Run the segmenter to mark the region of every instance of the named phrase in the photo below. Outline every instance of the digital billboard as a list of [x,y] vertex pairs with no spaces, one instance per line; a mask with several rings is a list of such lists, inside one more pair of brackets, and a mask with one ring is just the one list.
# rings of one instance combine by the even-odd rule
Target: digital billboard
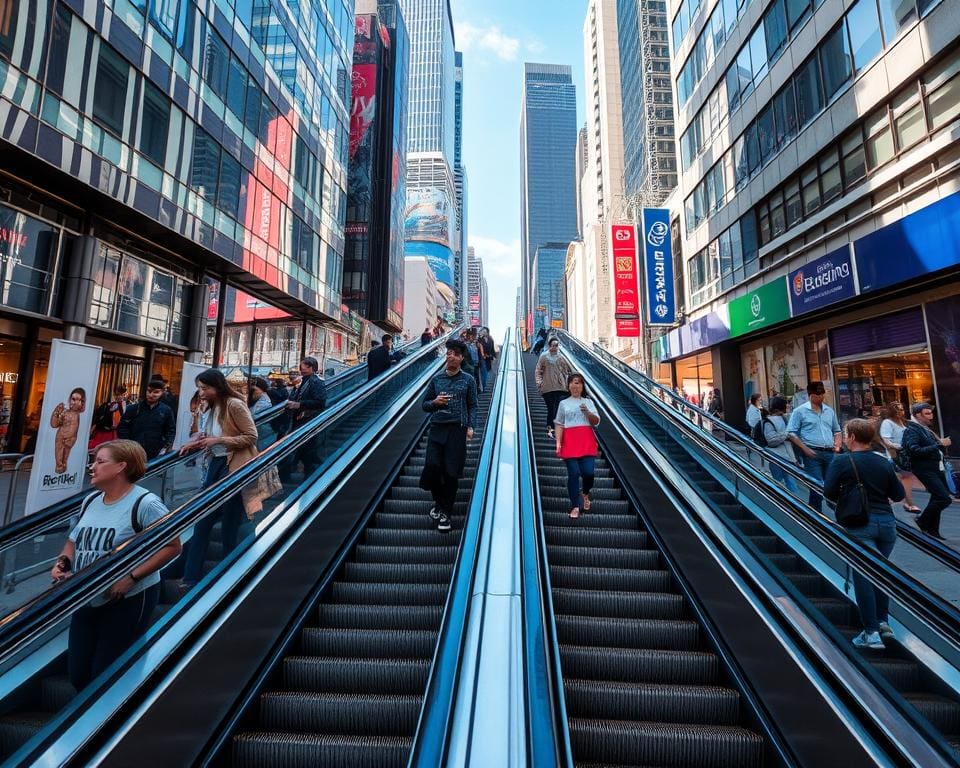
[[437,243],[425,241],[407,241],[405,245],[405,257],[425,257],[439,284],[445,285],[450,290],[454,284],[453,253],[448,246]]
[[[454,211],[445,191],[438,188],[429,188],[425,189],[407,190],[407,205],[405,219],[405,240],[410,241],[424,241],[441,244],[449,249],[451,233],[450,221]],[[441,280],[439,273],[436,279]]]

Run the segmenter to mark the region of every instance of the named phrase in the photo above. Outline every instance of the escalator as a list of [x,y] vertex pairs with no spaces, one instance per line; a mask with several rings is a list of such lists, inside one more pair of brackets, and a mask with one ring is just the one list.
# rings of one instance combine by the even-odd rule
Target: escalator
[[[846,651],[858,657],[856,661],[885,693],[889,693],[908,714],[911,723],[946,755],[957,759],[960,748],[960,697],[927,667],[921,664],[908,647],[894,637],[885,637],[886,650],[854,650],[850,640],[860,632],[859,615],[855,604],[845,593],[813,567],[768,521],[757,515],[731,492],[730,486],[720,481],[694,453],[691,441],[684,438],[682,426],[687,427],[679,414],[673,417],[679,422],[676,429],[665,427],[661,418],[653,419],[651,408],[635,392],[613,385],[606,388],[610,407],[619,409],[662,454],[690,487],[711,506],[731,530],[737,531],[767,566],[798,598]],[[589,359],[583,350],[574,347],[570,351],[579,369],[603,376],[598,358]],[[674,410],[666,407],[663,412],[673,416]]]
[[232,742],[232,764],[239,767],[304,765],[347,766],[403,766],[408,762],[465,518],[490,401],[490,388],[480,398],[476,435],[468,446],[466,472],[459,488],[450,533],[439,533],[427,513],[431,495],[417,487],[426,452],[426,435],[422,437],[337,576],[316,607],[310,624],[302,628],[298,644],[285,658]]
[[573,757],[577,765],[763,766],[767,749],[764,737],[751,727],[749,714],[737,689],[730,684],[721,659],[704,641],[703,633],[655,546],[602,455],[598,457],[591,509],[570,520],[564,464],[555,454],[555,441],[545,434],[546,409],[533,383],[533,360],[527,360],[527,389],[534,436],[543,521],[564,692]]

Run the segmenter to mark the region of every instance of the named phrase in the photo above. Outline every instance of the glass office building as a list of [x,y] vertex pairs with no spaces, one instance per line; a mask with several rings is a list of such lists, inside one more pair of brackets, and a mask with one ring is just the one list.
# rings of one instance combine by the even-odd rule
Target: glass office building
[[536,279],[532,264],[537,248],[548,243],[568,243],[577,238],[576,183],[575,178],[577,128],[575,88],[569,66],[531,63],[525,63],[521,113],[521,188],[522,316],[528,329],[532,326]]
[[272,306],[298,327],[299,352],[327,353],[327,347],[310,349],[327,329],[354,336],[361,321],[343,310],[340,295],[345,220],[350,55],[353,47],[353,4],[343,0],[200,2],[193,0],[115,0],[110,3],[35,0],[8,4],[0,17],[0,219],[3,225],[0,341],[12,384],[3,390],[11,405],[2,427],[11,445],[25,438],[30,414],[43,388],[50,339],[64,336],[104,347],[103,390],[121,382],[137,393],[153,371],[162,372],[178,387],[180,366],[187,355],[220,363],[226,334],[227,289],[243,290],[253,302]]
[[455,152],[455,59],[453,22],[449,0],[403,0],[402,5],[411,41],[408,142],[408,152],[441,152],[452,167]]
[[801,401],[808,381],[822,379],[841,417],[877,416],[888,401],[938,400],[940,424],[948,433],[960,428],[954,340],[960,317],[960,227],[960,171],[960,17],[949,0],[724,0],[709,5],[693,0],[672,0],[670,7],[681,177],[676,231],[684,265],[686,323],[654,344],[653,354],[672,366],[675,377],[722,387],[728,418],[736,420],[746,394],[780,394]]
[[565,316],[565,271],[568,243],[550,243],[538,247],[534,257],[533,268],[536,304],[533,309],[534,323],[534,334],[541,329],[560,328],[566,327]]

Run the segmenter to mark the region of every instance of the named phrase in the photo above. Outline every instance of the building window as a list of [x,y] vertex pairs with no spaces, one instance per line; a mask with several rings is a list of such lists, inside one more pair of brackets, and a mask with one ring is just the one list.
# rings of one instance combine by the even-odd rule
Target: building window
[[823,101],[820,83],[820,74],[819,61],[815,53],[798,70],[795,78],[798,120],[801,127],[806,126],[823,107]]
[[832,98],[844,83],[848,80],[852,73],[849,46],[843,23],[830,34],[820,47],[819,52],[823,77],[824,95],[826,100]]
[[101,41],[96,73],[93,107],[93,117],[104,127],[119,137],[123,136],[126,97],[130,70],[129,65],[109,46]]
[[848,189],[866,176],[866,156],[861,132],[859,128],[849,133],[842,141],[843,165],[843,174],[845,186]]
[[157,165],[164,166],[169,128],[170,104],[166,98],[158,89],[148,82],[144,80],[143,107],[139,150]]
[[867,163],[871,170],[881,166],[893,159],[895,152],[894,141],[886,105],[868,118],[865,125],[865,131],[867,136],[866,145]]
[[955,54],[924,77],[927,108],[931,129],[936,130],[953,121],[960,113],[960,76],[956,73],[960,72],[960,55]]
[[912,87],[898,96],[893,102],[894,124],[896,133],[898,149],[903,150],[915,144],[924,138],[926,134],[926,128],[921,101],[916,87]]
[[838,154],[836,149],[831,149],[823,154],[819,160],[822,191],[822,198],[824,205],[839,196],[842,190],[841,176],[840,171]]
[[916,10],[913,2],[903,2],[903,0],[879,0],[880,13],[885,40],[889,45],[902,29],[917,19]]
[[801,176],[802,196],[804,214],[808,216],[815,212],[820,206],[820,195],[819,178],[816,166],[812,166],[803,171]]
[[207,132],[197,126],[194,136],[190,186],[202,197],[212,204],[216,198],[217,183],[220,155],[220,147]]
[[857,72],[863,69],[882,49],[882,42],[880,30],[880,24],[877,12],[876,0],[859,0],[848,11],[846,17],[846,25],[849,31],[854,64]]
[[784,48],[787,37],[787,25],[784,4],[784,0],[774,0],[763,17],[763,25],[767,54],[771,61],[775,60]]

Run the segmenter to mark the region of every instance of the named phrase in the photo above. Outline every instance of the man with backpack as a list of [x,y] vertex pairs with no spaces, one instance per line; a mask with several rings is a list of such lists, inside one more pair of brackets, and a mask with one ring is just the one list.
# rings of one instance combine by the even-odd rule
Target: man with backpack
[[914,404],[911,408],[912,419],[908,423],[901,442],[901,451],[907,455],[910,467],[914,475],[924,486],[930,494],[930,499],[924,510],[916,518],[917,524],[921,531],[936,539],[943,539],[940,533],[940,521],[942,511],[951,504],[951,498],[945,475],[944,449],[952,445],[951,438],[939,438],[931,428],[934,422],[934,411],[930,404],[924,402]]
[[[785,415],[787,410],[787,402],[785,398],[778,396],[771,398],[769,405],[769,415],[761,414],[761,419],[754,428],[752,438],[759,447],[764,448],[791,464],[796,465],[796,455],[787,430],[787,420]],[[776,481],[783,485],[793,494],[799,494],[799,489],[796,480],[784,469],[774,461],[770,461],[770,468],[771,474]]]

